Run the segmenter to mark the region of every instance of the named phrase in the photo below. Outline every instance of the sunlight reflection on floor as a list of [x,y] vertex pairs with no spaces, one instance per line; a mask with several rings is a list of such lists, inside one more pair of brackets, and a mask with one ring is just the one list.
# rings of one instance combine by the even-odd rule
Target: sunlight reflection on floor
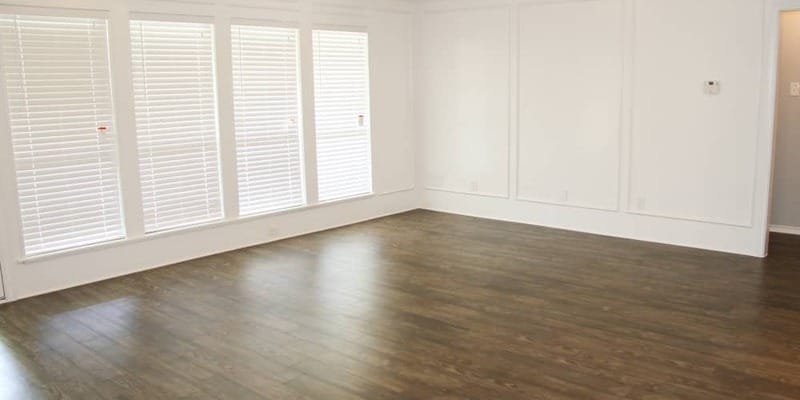
[[11,348],[0,337],[0,380],[3,384],[0,384],[0,399],[21,399],[30,398],[28,388],[30,384],[27,377],[31,373],[17,359]]

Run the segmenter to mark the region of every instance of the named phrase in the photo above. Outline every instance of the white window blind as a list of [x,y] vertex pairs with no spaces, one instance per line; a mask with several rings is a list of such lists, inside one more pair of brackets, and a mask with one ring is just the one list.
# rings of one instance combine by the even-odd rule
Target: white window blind
[[232,56],[238,184],[241,215],[250,215],[299,206],[304,203],[301,156],[298,66],[298,35],[296,29],[279,28],[245,25],[232,25]]
[[207,23],[132,20],[130,24],[133,83],[145,230],[151,232],[199,224],[221,219],[222,215],[214,69],[213,26]]
[[112,107],[106,21],[102,19],[11,15],[0,15],[0,45],[2,49],[2,66],[7,94],[11,142],[14,158],[25,255],[34,255],[83,246],[124,237],[116,156],[116,134],[112,124]]
[[368,42],[367,33],[323,30],[314,30],[313,38],[315,105],[318,187],[320,201],[329,201],[372,192],[369,110]]

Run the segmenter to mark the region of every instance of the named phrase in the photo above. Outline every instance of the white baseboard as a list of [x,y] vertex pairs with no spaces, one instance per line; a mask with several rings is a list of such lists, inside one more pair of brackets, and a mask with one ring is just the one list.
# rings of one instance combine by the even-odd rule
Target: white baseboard
[[522,201],[426,190],[422,192],[420,208],[438,211],[533,225],[636,240],[660,243],[759,257],[766,256],[762,250],[763,232],[759,229],[723,224],[644,215],[621,211],[617,212]]
[[796,227],[779,225],[771,225],[770,228],[770,232],[788,234],[796,235],[800,235],[800,227]]

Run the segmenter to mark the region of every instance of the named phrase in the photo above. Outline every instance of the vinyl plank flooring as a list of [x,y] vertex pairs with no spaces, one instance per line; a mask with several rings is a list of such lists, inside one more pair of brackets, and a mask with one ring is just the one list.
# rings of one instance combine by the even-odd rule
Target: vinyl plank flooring
[[342,228],[208,257],[0,306],[0,399],[520,399],[703,399],[800,399],[800,236],[773,235],[770,258],[760,259],[419,210]]

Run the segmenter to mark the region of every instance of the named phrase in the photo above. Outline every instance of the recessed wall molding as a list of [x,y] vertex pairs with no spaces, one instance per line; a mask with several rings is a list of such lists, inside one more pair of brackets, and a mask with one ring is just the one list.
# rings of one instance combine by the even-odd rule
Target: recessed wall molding
[[509,166],[511,134],[511,78],[509,62],[512,52],[511,7],[493,5],[488,7],[438,11],[427,14],[420,22],[418,36],[425,36],[424,42],[415,42],[421,47],[415,56],[416,100],[416,113],[422,147],[418,148],[424,180],[423,187],[457,193],[471,193],[480,196],[510,198],[510,170]]
[[[518,5],[517,57],[511,62],[516,62],[518,92],[516,99],[518,109],[516,138],[515,191],[517,200],[571,207],[619,212],[624,107],[625,69],[625,10],[623,0],[574,0],[568,1],[527,2]],[[559,115],[567,111],[585,115],[592,119],[573,124],[572,115]],[[568,20],[559,19],[566,15],[572,15]],[[548,26],[548,20],[560,21]],[[578,135],[559,140],[564,135]]]
[[[470,189],[468,179],[457,185],[442,182],[458,182],[459,168],[430,170],[430,163],[448,164],[426,154],[426,148],[420,148],[423,188],[423,207],[472,215],[687,245],[679,231],[714,232],[727,237],[694,238],[702,247],[758,255],[763,247],[755,217],[760,211],[762,177],[755,172],[763,159],[763,136],[758,126],[765,119],[759,113],[764,95],[758,90],[764,83],[762,32],[764,1],[737,0],[732,3],[721,0],[481,0],[459,1],[437,0],[420,5],[417,58],[424,60],[431,35],[424,27],[442,18],[465,18],[473,10],[509,9],[510,28],[507,67],[509,71],[509,192],[513,201],[503,206],[503,196],[491,196]],[[560,177],[551,181],[536,179],[537,171],[547,168],[542,158],[591,150],[567,147],[571,143],[590,143],[591,137],[575,140],[530,133],[532,125],[575,134],[571,126],[600,117],[592,114],[554,116],[553,111],[533,120],[526,108],[538,93],[529,88],[537,63],[526,62],[525,48],[535,42],[525,35],[547,36],[549,22],[569,26],[577,13],[613,9],[602,21],[616,20],[600,32],[603,38],[613,38],[614,66],[603,70],[618,72],[597,77],[600,71],[588,68],[586,74],[563,68],[542,74],[561,84],[541,80],[532,87],[551,84],[541,105],[561,95],[570,95],[562,104],[598,104],[593,93],[614,94],[610,104],[617,119],[602,130],[605,148],[596,159],[578,156],[575,160],[553,159],[559,167],[546,173]],[[581,57],[599,45],[587,43],[598,38],[586,32],[604,26],[597,18],[591,18],[572,31],[552,29],[555,45],[540,44],[537,56],[552,63],[562,49],[574,47]],[[587,173],[602,176],[596,182],[583,181],[588,198],[577,199],[567,183],[570,176],[579,177]],[[702,93],[703,80],[721,80],[725,89],[713,98]],[[475,29],[506,28],[499,18],[471,21]],[[417,99],[430,95],[424,71],[416,79]],[[420,145],[425,146],[431,133],[448,131],[447,125],[427,131],[423,115]],[[461,147],[453,141],[447,152],[429,152],[453,161]],[[721,7],[727,9],[709,26],[708,19],[701,16]],[[461,74],[472,65],[468,59],[450,72]],[[598,107],[570,107],[572,111],[589,113]],[[496,140],[506,128],[494,127],[491,134]],[[582,42],[568,42],[576,35],[585,35]],[[610,167],[601,173],[598,164]],[[595,78],[581,82],[585,74]],[[560,15],[551,10],[569,10]],[[577,78],[572,87],[569,76]],[[425,104],[417,105],[424,114]],[[613,79],[609,87],[600,86]],[[669,123],[678,124],[666,131]]]
[[[760,34],[763,30],[763,4],[745,0],[732,3],[724,0],[680,1],[663,0],[651,1],[634,0],[632,5],[634,22],[634,68],[632,72],[635,97],[632,119],[629,186],[626,211],[630,213],[742,227],[752,227],[756,190],[756,168],[758,156],[758,111],[760,107],[761,59],[746,54],[758,53],[763,45]],[[698,88],[704,80],[703,69],[729,83],[721,96],[706,96]],[[675,82],[669,84],[655,77],[660,75],[658,68],[678,56],[696,61],[682,64],[672,70]],[[719,6],[726,10],[716,18],[721,21],[710,27],[700,15],[715,10]],[[677,20],[681,20],[682,32],[667,35],[668,29]],[[705,42],[701,44],[688,37],[690,31],[705,38]],[[674,113],[684,113],[686,118],[665,118]],[[667,173],[682,177],[680,181],[667,177]],[[669,154],[675,154],[674,162],[663,158]],[[739,110],[723,117],[724,110]],[[715,162],[702,165],[717,154]],[[673,192],[684,192],[685,196],[672,196]],[[701,128],[708,138],[700,140]],[[658,146],[650,145],[655,140],[660,141]],[[664,109],[672,109],[672,113],[663,113]]]

